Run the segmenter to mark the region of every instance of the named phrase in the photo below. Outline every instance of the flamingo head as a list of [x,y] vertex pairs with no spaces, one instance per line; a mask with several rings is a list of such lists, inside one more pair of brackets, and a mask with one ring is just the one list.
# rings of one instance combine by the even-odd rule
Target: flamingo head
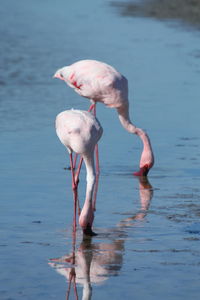
[[59,69],[55,72],[55,73],[53,77],[53,78],[57,78],[61,80],[64,80],[64,78],[61,71],[63,70]]
[[92,227],[93,222],[94,218],[94,211],[92,206],[91,206],[88,208],[86,204],[83,208],[79,217],[79,224],[81,227],[83,232],[83,236],[85,237],[90,236],[94,236],[97,234],[93,232]]
[[140,167],[140,170],[137,172],[132,173],[136,176],[142,176],[146,177],[147,176],[149,171],[152,166],[152,165],[145,164],[143,167]]

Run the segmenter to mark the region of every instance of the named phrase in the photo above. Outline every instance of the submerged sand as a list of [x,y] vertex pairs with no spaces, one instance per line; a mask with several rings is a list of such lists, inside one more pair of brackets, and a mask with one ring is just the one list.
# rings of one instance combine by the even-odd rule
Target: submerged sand
[[121,14],[128,16],[139,16],[150,17],[159,19],[172,20],[178,20],[185,23],[185,24],[194,26],[200,30],[200,0],[144,0],[142,1],[129,1],[126,3],[118,3],[112,2],[113,5],[118,6],[121,10]]

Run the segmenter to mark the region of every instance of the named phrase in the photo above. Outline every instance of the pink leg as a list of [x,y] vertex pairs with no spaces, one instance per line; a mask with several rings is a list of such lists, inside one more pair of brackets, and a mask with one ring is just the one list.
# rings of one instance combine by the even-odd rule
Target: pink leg
[[97,105],[95,104],[91,104],[88,110],[88,112],[92,112],[90,111],[94,110],[94,107]]
[[94,105],[93,111],[95,118],[96,116],[96,102]]
[[[73,266],[73,267],[70,268],[69,277],[69,282],[66,296],[66,300],[69,300],[70,293],[71,287],[71,283],[73,283],[75,299],[79,300],[78,299],[78,295],[76,285],[76,274],[75,267]],[[70,261],[72,264],[75,265],[75,258],[76,240],[76,228],[75,224],[73,224],[72,237],[72,252],[71,261]],[[74,219],[76,216],[77,215],[74,215]]]
[[75,184],[77,184],[78,186],[79,180],[79,175],[81,170],[83,159],[81,156],[78,167],[77,166],[77,170],[75,176]]
[[[78,187],[79,179],[79,175],[81,170],[83,159],[81,156],[79,163],[76,173],[75,178],[75,182]],[[80,216],[81,211],[78,197],[77,196],[78,211],[78,215]]]
[[[82,158],[79,163],[77,171],[75,177],[74,175],[74,179],[75,185],[79,186],[78,185],[79,181],[79,176],[82,163]],[[73,163],[73,170],[77,169],[76,168],[76,165],[78,157],[78,154],[75,154],[74,160]],[[81,211],[79,202],[79,198],[77,196],[78,215],[80,216]]]
[[73,191],[74,205],[74,228],[76,228],[76,214],[77,204],[78,194],[77,190],[78,186],[77,181],[76,183],[75,178],[73,166],[73,157],[71,152],[70,155],[70,163],[72,178],[72,187]]
[[77,200],[78,212],[78,216],[80,216],[81,212],[80,203],[79,202],[79,198],[77,196]]
[[70,164],[72,179],[72,188],[74,191],[77,187],[75,180],[74,170],[73,163],[73,157],[71,152],[70,155]]
[[74,287],[74,291],[75,299],[78,300],[78,294],[76,284],[76,272],[73,278]]
[[66,300],[69,300],[70,293],[71,285],[72,277],[70,273],[69,278],[69,283],[66,297]]
[[73,282],[74,291],[75,299],[78,300],[78,294],[76,284],[76,274],[75,269],[73,266],[70,270],[69,277],[69,282],[66,298],[66,300],[69,300],[70,293],[71,287],[71,283]]
[[73,163],[73,168],[75,171],[76,167],[76,164],[78,156],[78,154],[75,154],[74,160]]
[[78,300],[78,295],[76,285],[76,274],[75,269],[73,266],[70,270],[69,277],[69,284],[66,297],[66,300],[69,300],[71,286],[71,282],[73,281],[74,289],[75,299]]

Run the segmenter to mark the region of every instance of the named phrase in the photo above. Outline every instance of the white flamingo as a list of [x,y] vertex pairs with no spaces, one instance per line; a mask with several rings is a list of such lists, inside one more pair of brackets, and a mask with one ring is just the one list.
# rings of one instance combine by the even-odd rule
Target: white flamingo
[[89,112],[85,111],[77,110],[68,110],[60,113],[56,118],[56,132],[61,142],[67,149],[69,153],[70,157],[71,168],[72,174],[72,185],[73,189],[77,189],[77,180],[74,175],[73,168],[72,152],[74,152],[81,155],[85,163],[87,175],[86,179],[87,183],[85,201],[79,217],[79,223],[83,230],[83,233],[90,235],[94,234],[92,230],[92,225],[94,217],[94,212],[93,195],[95,183],[94,149],[97,143],[102,136],[103,130],[99,122],[94,115]]
[[111,108],[116,108],[118,113],[119,119],[123,127],[129,132],[138,135],[142,141],[143,145],[143,149],[140,160],[140,170],[133,174],[137,176],[146,176],[154,163],[154,156],[149,137],[145,131],[135,126],[131,121],[129,115],[128,87],[128,83],[127,79],[111,66],[102,62],[94,60],[81,60],[69,66],[64,67],[56,71],[54,77],[63,80],[81,96],[88,98],[92,101],[92,105],[96,104],[96,102],[100,102]]

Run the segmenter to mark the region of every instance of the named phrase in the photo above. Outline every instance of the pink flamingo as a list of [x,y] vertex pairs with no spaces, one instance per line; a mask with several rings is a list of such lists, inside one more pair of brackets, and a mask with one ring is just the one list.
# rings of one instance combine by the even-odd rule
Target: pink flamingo
[[[85,163],[87,175],[86,179],[87,181],[85,201],[79,217],[79,223],[82,228],[84,233],[88,235],[94,235],[92,228],[91,230],[94,217],[94,210],[93,195],[95,184],[95,175],[94,156],[94,152],[95,146],[101,137],[103,132],[103,130],[99,122],[94,115],[89,112],[85,111],[77,110],[68,110],[64,111],[57,115],[55,124],[56,128],[56,132],[61,142],[67,149],[69,153],[70,157],[71,168],[72,176],[72,184],[73,190],[77,190],[78,180],[78,174],[76,177],[74,173],[73,164],[72,153],[74,152],[81,155]],[[77,197],[75,197],[74,201],[75,207],[76,207]],[[75,209],[75,217],[76,215],[76,208]]]
[[96,102],[101,102],[107,106],[112,108],[116,108],[118,113],[119,119],[123,127],[129,132],[139,136],[143,143],[143,149],[140,161],[140,170],[133,174],[137,176],[146,176],[154,163],[154,156],[149,137],[145,131],[135,126],[131,121],[129,115],[128,88],[128,80],[110,65],[94,60],[81,60],[69,66],[64,67],[56,71],[54,78],[58,78],[65,81],[68,85],[74,89],[78,94],[91,100],[93,106],[95,106]]

